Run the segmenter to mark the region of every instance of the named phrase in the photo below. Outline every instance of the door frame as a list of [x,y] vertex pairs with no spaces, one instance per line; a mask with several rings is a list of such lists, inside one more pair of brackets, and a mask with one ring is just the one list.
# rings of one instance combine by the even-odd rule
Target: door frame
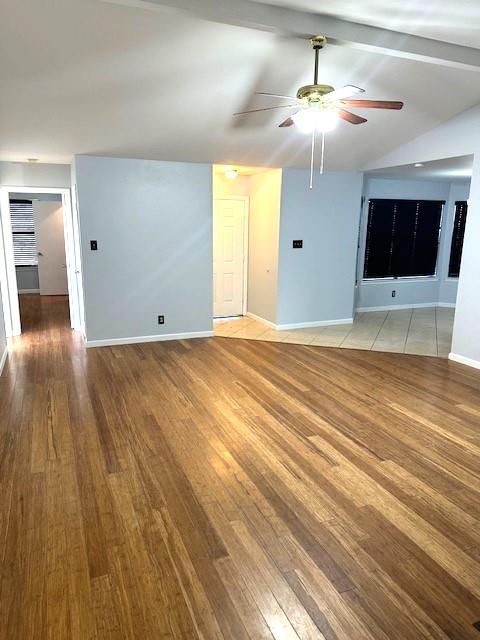
[[212,254],[214,254],[215,248],[214,244],[215,240],[215,232],[214,234],[213,229],[215,222],[215,213],[214,209],[215,205],[215,201],[226,201],[235,200],[244,202],[244,236],[243,249],[244,253],[243,270],[242,311],[242,315],[245,316],[247,312],[248,280],[248,268],[249,246],[249,196],[225,196],[223,197],[213,197],[212,219],[212,236],[213,240],[212,245]]
[[70,323],[72,328],[85,335],[83,315],[80,307],[83,303],[83,289],[81,275],[81,258],[78,247],[80,246],[78,220],[74,217],[70,188],[62,188],[1,186],[0,191],[0,247],[3,251],[0,257],[0,284],[3,304],[5,327],[7,338],[21,334],[21,325],[17,284],[15,266],[9,201],[11,193],[40,193],[61,195],[62,201],[65,247],[70,315]]

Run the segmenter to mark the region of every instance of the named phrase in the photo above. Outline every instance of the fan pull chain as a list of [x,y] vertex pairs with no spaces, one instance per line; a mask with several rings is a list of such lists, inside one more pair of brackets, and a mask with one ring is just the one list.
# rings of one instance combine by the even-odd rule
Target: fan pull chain
[[314,161],[315,139],[315,128],[314,126],[312,133],[311,155],[310,177],[310,183],[309,188],[313,190],[313,183]]
[[322,136],[321,155],[320,174],[322,175],[324,171],[324,163],[325,143],[325,131],[322,131]]

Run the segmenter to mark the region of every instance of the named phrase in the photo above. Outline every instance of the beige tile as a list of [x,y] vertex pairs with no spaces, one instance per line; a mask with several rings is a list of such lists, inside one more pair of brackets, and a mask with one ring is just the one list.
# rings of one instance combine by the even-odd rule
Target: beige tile
[[277,331],[273,329],[266,329],[259,337],[258,339],[268,341],[281,342],[285,341],[289,337],[289,333],[285,331]]
[[397,310],[389,312],[372,346],[372,350],[403,353],[405,346],[410,325],[412,313],[411,309],[405,310]]
[[215,335],[243,339],[260,340],[329,347],[335,347],[381,351],[447,357],[451,347],[451,337],[453,325],[454,309],[446,308],[425,308],[419,309],[394,310],[389,312],[362,312],[356,314],[352,325],[334,325],[281,331],[277,331],[250,317],[222,320],[214,324]]
[[345,348],[362,349],[370,349],[375,341],[387,317],[388,312],[370,312],[364,314],[355,321],[350,332],[340,346]]
[[313,339],[311,346],[339,347],[344,339],[344,335],[322,334]]
[[413,310],[408,334],[405,347],[405,353],[423,355],[437,355],[437,338],[436,317],[435,308],[421,308]]

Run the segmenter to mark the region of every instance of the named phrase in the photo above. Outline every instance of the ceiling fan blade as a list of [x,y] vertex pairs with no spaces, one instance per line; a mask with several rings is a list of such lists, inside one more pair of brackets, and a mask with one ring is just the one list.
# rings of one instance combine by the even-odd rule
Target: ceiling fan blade
[[355,99],[351,100],[347,99],[341,101],[343,105],[354,108],[368,108],[387,109],[398,110],[403,109],[404,103],[400,101],[393,101],[371,100],[362,100],[364,99],[356,100]]
[[324,95],[323,98],[325,101],[329,102],[346,99],[354,95],[360,94],[365,92],[365,90],[361,88],[351,85],[347,85],[339,89],[333,91]]
[[271,97],[282,98],[293,100],[297,100],[299,99],[295,97],[297,96],[291,96],[279,94],[271,93],[260,92],[256,92],[255,95],[259,95]]
[[296,104],[291,104],[289,105],[281,105],[264,108],[249,110],[247,111],[237,112],[233,114],[234,116],[247,114],[264,111],[279,109],[292,108],[298,107],[298,105]]
[[278,125],[280,127],[289,127],[295,124],[292,118],[290,117],[288,118]]
[[339,117],[352,124],[359,124],[363,123],[367,121],[367,119],[342,109],[338,109],[337,112],[338,117]]

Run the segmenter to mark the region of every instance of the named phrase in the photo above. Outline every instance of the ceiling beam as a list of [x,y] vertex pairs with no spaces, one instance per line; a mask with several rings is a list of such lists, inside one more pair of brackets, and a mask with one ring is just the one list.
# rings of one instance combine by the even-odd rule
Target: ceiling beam
[[265,31],[281,35],[304,38],[319,34],[325,35],[330,43],[386,55],[468,70],[480,71],[480,49],[472,48],[385,29],[347,21],[320,14],[301,11],[262,3],[251,0],[101,0],[104,2],[145,9],[179,13],[214,22]]

